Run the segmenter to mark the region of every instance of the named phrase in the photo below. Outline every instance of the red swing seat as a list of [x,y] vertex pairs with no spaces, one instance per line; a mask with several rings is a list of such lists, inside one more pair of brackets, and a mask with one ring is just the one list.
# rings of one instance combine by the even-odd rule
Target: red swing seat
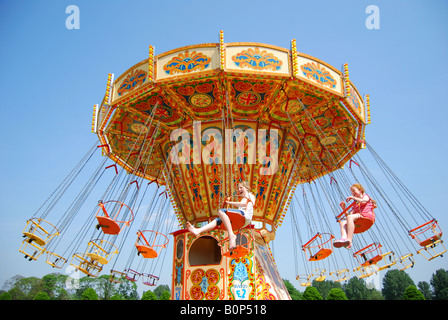
[[333,253],[333,244],[332,240],[334,237],[333,235],[326,233],[320,234],[322,233],[317,233],[314,237],[310,239],[307,243],[302,246],[302,250],[306,252],[308,250],[310,256],[309,257],[308,261],[317,261],[322,260],[326,258]]
[[246,256],[250,253],[253,248],[253,243],[254,239],[252,234],[252,230],[253,226],[251,226],[237,232],[236,235],[237,236],[236,241],[236,247],[232,249],[229,248],[229,239],[228,237],[224,239],[220,242],[221,250],[222,255],[230,258],[235,259],[240,258]]
[[142,275],[143,279],[142,278],[142,283],[148,286],[155,286],[157,283],[159,279],[160,278],[156,276],[151,274],[145,273],[140,274]]
[[[233,231],[238,230],[244,227],[246,223],[245,217],[238,211],[230,209],[228,203],[226,206],[226,213],[229,218],[232,228]],[[218,227],[218,229],[223,230],[225,231],[226,229],[223,223]],[[229,201],[231,197],[227,197],[225,201]],[[223,206],[227,203],[225,202],[224,202]],[[248,197],[247,200],[251,201]],[[255,208],[255,203],[254,206]]]
[[[354,222],[355,226],[354,232],[355,234],[362,233],[366,231],[372,227],[375,221],[375,218],[372,219],[365,217],[362,216],[359,218]],[[373,212],[373,217],[375,217],[374,213]]]
[[[242,228],[245,224],[245,219],[243,215],[239,212],[235,211],[232,211],[232,209],[228,209],[226,212],[226,213],[229,218],[232,228],[233,231],[238,230]],[[221,230],[226,230],[226,229],[223,223],[218,227]]]
[[[104,203],[100,201],[98,205],[100,207],[97,212],[96,216],[98,223],[96,227],[102,229],[103,233],[111,235],[118,235],[124,225],[130,226],[129,225],[132,221],[134,217],[132,210],[128,206],[121,202],[117,201],[108,201]],[[117,220],[118,216],[124,206],[130,211],[130,220],[122,221]],[[120,205],[114,217],[111,217],[107,210],[105,205],[110,203],[114,203]],[[101,211],[103,214],[105,215],[101,215]]]
[[409,231],[409,235],[419,243],[422,247],[426,247],[431,244],[432,244],[441,239],[442,235],[442,231],[439,226],[437,220],[433,219]]
[[381,260],[383,259],[383,256],[380,248],[382,247],[380,243],[373,243],[359,250],[352,255],[356,258],[357,258],[360,263],[360,267],[364,267],[376,264]]
[[[354,234],[362,233],[366,231],[372,227],[375,221],[375,214],[376,213],[372,212],[373,219],[368,218],[362,216],[355,221],[354,223],[355,225]],[[347,216],[348,212],[348,211],[357,203],[353,201],[350,205],[345,208],[336,218],[337,221],[341,220],[341,219],[343,215]]]
[[229,258],[233,258],[235,259],[243,257],[249,254],[250,250],[246,247],[239,245],[241,246],[238,246],[234,249],[224,252],[223,255]]
[[[167,237],[163,234],[156,231],[146,230],[144,231],[138,231],[137,234],[138,236],[135,245],[137,249],[138,255],[142,255],[145,258],[156,258],[159,254],[162,249],[165,248],[169,241]],[[151,238],[148,240],[152,240],[152,243],[150,243],[145,236],[144,233],[151,233]]]
[[142,274],[134,270],[130,269],[124,271],[124,275],[125,279],[130,281],[132,282],[136,282],[140,277],[141,275]]

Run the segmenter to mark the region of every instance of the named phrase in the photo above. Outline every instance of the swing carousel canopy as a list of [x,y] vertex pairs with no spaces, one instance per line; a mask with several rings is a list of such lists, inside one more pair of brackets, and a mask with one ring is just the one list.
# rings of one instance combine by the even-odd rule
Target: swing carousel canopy
[[149,46],[149,58],[134,65],[116,79],[109,75],[106,94],[101,104],[94,107],[92,130],[98,135],[104,154],[133,174],[165,185],[180,223],[186,220],[200,222],[215,217],[225,197],[234,194],[239,181],[248,180],[256,197],[253,220],[263,222],[263,226],[277,227],[289,205],[290,198],[298,184],[311,181],[339,168],[363,147],[364,127],[369,122],[368,105],[349,79],[347,64],[341,71],[316,58],[297,52],[295,40],[291,41],[291,49],[257,43],[224,43],[222,31],[219,43],[192,45],[176,49],[154,56],[153,48]]

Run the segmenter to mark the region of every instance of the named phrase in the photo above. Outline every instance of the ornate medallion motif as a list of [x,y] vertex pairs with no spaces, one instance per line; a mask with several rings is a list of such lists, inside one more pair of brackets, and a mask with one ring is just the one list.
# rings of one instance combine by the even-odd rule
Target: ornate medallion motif
[[308,79],[312,79],[324,86],[326,86],[332,89],[336,87],[336,85],[337,81],[333,78],[329,71],[328,71],[322,66],[316,63],[312,62],[304,64],[300,67],[303,73]]
[[276,71],[280,69],[283,63],[281,60],[271,53],[268,53],[266,50],[260,51],[259,47],[254,49],[250,48],[232,56],[232,60],[236,66],[243,68],[247,68],[255,70],[263,70]]
[[207,300],[216,300],[219,296],[220,292],[219,288],[216,284],[220,281],[220,275],[218,271],[214,269],[210,269],[205,272],[203,269],[199,268],[193,271],[190,278],[193,285],[190,290],[191,297],[195,300],[201,300],[205,298]]
[[197,53],[196,51],[190,52],[186,49],[185,53],[181,53],[175,57],[171,59],[168,63],[163,66],[163,69],[167,74],[172,75],[177,73],[182,74],[188,73],[194,71],[200,71],[206,69],[209,65],[211,61],[211,58],[201,53]]
[[118,89],[117,91],[119,96],[121,96],[130,91],[137,86],[138,86],[142,85],[145,81],[147,74],[146,72],[140,69],[135,69],[129,73]]

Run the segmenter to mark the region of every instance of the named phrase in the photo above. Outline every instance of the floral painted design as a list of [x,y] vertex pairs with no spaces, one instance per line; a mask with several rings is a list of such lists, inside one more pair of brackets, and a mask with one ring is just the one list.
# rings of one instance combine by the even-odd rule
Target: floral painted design
[[184,53],[181,53],[175,57],[171,59],[168,63],[163,66],[163,70],[169,75],[178,74],[176,73],[183,74],[188,73],[194,71],[201,71],[207,68],[210,64],[211,58],[207,56],[202,53],[194,51],[190,53],[187,49]]
[[190,290],[191,297],[195,300],[201,300],[205,298],[207,300],[216,300],[219,296],[220,290],[217,284],[220,280],[220,275],[218,271],[214,269],[210,269],[205,272],[203,269],[199,268],[192,272],[191,277],[191,281],[193,285]]
[[134,88],[141,85],[145,82],[147,74],[148,73],[140,69],[135,69],[129,73],[118,89],[117,91],[119,96],[121,96],[130,91]]
[[324,86],[326,86],[332,89],[336,87],[336,81],[332,76],[329,71],[319,64],[312,62],[304,64],[300,67],[304,75],[309,79],[315,80],[315,81]]
[[247,68],[255,70],[260,70],[277,71],[282,67],[283,62],[273,54],[269,53],[265,50],[261,51],[258,47],[254,49],[250,48],[243,51],[232,57],[232,61],[234,62],[236,66],[243,68]]

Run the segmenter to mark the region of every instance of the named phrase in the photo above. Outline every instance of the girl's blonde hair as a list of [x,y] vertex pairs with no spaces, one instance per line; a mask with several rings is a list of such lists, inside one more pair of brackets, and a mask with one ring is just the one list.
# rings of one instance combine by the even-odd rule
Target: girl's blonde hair
[[239,183],[238,186],[243,186],[241,187],[247,188],[245,189],[249,192],[251,191],[249,183],[247,181],[243,181]]
[[359,183],[357,183],[353,184],[350,188],[350,189],[354,187],[361,191],[363,193],[365,193],[365,190],[363,186]]
[[[363,186],[359,183],[356,183],[352,185],[350,189],[354,187],[355,187],[359,190],[364,194],[365,192],[365,190]],[[376,201],[369,196],[369,197],[373,204],[376,209],[377,206]]]

